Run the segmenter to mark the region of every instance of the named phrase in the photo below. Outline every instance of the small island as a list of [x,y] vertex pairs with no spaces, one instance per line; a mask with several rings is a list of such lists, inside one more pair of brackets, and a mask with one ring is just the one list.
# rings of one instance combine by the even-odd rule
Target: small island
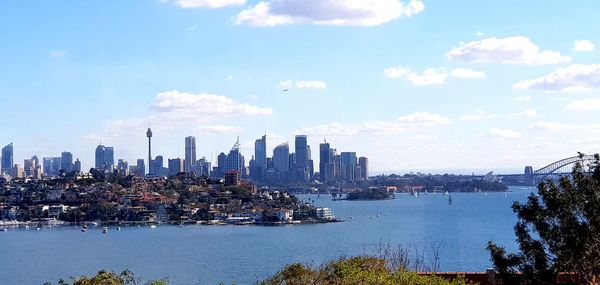
[[388,189],[376,188],[367,188],[348,193],[346,196],[346,200],[354,201],[363,200],[387,200],[394,199],[395,197],[394,193],[387,190]]

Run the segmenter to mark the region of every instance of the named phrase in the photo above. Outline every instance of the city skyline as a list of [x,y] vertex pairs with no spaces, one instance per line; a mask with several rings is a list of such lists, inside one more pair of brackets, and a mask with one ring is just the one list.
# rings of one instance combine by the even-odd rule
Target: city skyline
[[[0,47],[0,100],[5,118],[18,118],[19,124],[3,124],[0,146],[14,142],[14,163],[23,165],[24,159],[60,156],[66,150],[81,160],[83,170],[93,166],[95,147],[99,144],[115,146],[114,156],[132,162],[147,156],[144,133],[149,124],[154,132],[152,151],[167,158],[185,156],[184,137],[195,136],[198,157],[215,158],[239,134],[242,154],[253,154],[256,139],[266,133],[269,151],[285,141],[292,143],[296,134],[306,134],[318,169],[318,145],[325,139],[340,150],[353,150],[369,158],[371,173],[429,170],[464,173],[511,168],[521,173],[523,165],[532,165],[536,169],[558,159],[575,155],[577,151],[592,153],[600,152],[599,121],[596,112],[600,110],[598,45],[600,37],[594,29],[600,22],[594,14],[600,4],[591,0],[568,6],[560,1],[547,1],[541,6],[510,0],[500,7],[465,1],[444,2],[381,0],[364,14],[346,1],[328,0],[330,6],[301,8],[289,0],[269,1],[236,1],[237,5],[208,5],[209,1],[164,1],[150,0],[125,3],[95,3],[79,4],[23,2],[0,3],[0,37],[13,39]],[[259,13],[259,2],[272,8]],[[318,8],[328,17],[319,19]]]

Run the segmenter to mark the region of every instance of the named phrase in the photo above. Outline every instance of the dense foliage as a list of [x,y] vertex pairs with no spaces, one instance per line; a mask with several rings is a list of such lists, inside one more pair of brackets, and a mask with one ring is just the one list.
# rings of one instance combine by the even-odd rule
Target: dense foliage
[[[97,273],[97,275],[89,277],[88,276],[84,276],[72,278],[72,283],[67,282],[61,279],[56,285],[110,285],[141,284],[134,276],[134,274],[130,271],[124,271],[118,275],[112,271],[108,271],[102,270]],[[158,280],[150,281],[143,284],[150,285],[167,285],[168,281],[165,279],[160,279]],[[44,285],[51,285],[53,284],[47,281]]]
[[369,189],[365,189],[347,194],[347,200],[386,200],[391,199],[395,196],[394,195],[393,193],[386,190],[387,189],[370,188]]
[[527,202],[523,204],[517,202],[513,203],[513,211],[518,215],[518,221],[515,227],[515,232],[519,246],[520,252],[507,254],[505,249],[489,242],[488,249],[495,267],[504,277],[506,284],[516,284],[516,272],[523,272],[521,282],[529,284],[555,284],[560,272],[574,272],[576,277],[573,281],[577,283],[588,284],[600,284],[600,156],[596,155],[595,161],[589,165],[589,172],[584,171],[584,166],[577,163],[573,169],[571,177],[563,177],[556,183],[549,181],[542,182],[538,186],[538,195],[533,194],[529,196]]
[[366,256],[361,257],[343,258],[331,262],[317,269],[314,269],[301,264],[295,264],[289,265],[273,276],[259,283],[261,285],[293,285],[314,284],[318,285],[335,284],[363,284],[386,285],[409,285],[426,284],[435,285],[466,284],[463,280],[449,281],[439,277],[419,275],[414,272],[409,272],[402,268],[390,268],[387,261],[381,258]]

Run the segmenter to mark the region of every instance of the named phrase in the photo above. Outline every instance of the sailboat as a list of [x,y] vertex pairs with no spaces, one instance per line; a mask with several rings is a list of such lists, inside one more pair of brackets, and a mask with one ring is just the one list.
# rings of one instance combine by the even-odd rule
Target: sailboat
[[449,196],[448,203],[448,204],[452,205],[450,204],[454,204],[453,203],[451,196],[452,195],[447,195]]

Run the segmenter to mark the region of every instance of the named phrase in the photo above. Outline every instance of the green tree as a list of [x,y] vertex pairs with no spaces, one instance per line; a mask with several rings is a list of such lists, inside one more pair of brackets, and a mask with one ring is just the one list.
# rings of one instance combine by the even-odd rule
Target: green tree
[[524,273],[520,282],[531,284],[555,284],[560,272],[576,272],[577,283],[588,284],[599,284],[600,279],[600,157],[597,153],[594,162],[590,163],[588,172],[584,171],[584,166],[578,163],[574,166],[571,177],[563,177],[556,183],[549,181],[544,181],[538,185],[538,194],[529,196],[527,202],[523,204],[515,202],[512,207],[518,218],[515,231],[520,252],[507,254],[504,248],[496,245],[490,241],[487,246],[496,270],[503,276],[506,284],[515,284],[517,280],[514,275],[518,272]]

